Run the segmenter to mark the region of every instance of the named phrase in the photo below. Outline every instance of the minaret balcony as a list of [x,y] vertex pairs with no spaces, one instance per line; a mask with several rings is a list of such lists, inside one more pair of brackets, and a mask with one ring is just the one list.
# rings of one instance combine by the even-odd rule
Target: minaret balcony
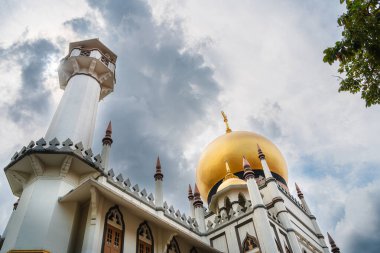
[[64,90],[71,78],[76,75],[86,75],[97,80],[101,88],[100,95],[100,100],[113,91],[116,80],[115,73],[117,56],[102,43],[97,38],[88,40],[70,43],[69,54],[61,60],[58,70],[60,87]]

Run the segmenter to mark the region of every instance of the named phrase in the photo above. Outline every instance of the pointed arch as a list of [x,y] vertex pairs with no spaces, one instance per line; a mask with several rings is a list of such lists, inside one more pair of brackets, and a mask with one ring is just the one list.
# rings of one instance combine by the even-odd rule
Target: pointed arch
[[242,211],[245,212],[246,208],[245,206],[246,202],[246,199],[243,193],[239,192],[238,197],[238,204],[242,207]]
[[175,237],[173,237],[170,242],[167,246],[167,250],[166,253],[180,253],[180,251],[178,243]]
[[122,213],[117,205],[115,205],[109,209],[105,216],[102,245],[101,252],[103,253],[108,252],[112,252],[123,253],[124,241],[125,225]]
[[198,252],[195,247],[192,247],[190,251],[190,253],[198,253]]
[[229,217],[230,219],[229,215],[230,211],[232,208],[232,204],[229,198],[230,197],[225,197],[224,201],[224,205],[228,219]]
[[154,240],[152,232],[149,225],[148,225],[147,221],[144,221],[144,222],[140,224],[137,230],[137,238],[136,253],[154,253]]
[[259,244],[256,238],[247,233],[245,239],[243,241],[243,252],[259,252]]

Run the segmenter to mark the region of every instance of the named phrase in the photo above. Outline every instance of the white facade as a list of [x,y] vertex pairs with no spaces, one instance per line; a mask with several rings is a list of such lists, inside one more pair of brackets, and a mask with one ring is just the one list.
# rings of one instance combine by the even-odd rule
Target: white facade
[[[279,186],[266,168],[266,161],[262,160],[266,178],[245,177],[246,181],[240,180],[240,184],[232,184],[217,192],[210,203],[210,209],[205,210],[196,186],[193,196],[189,188],[190,209],[185,213],[168,206],[164,200],[163,179],[160,166],[156,167],[155,182],[155,194],[150,194],[120,174],[116,178],[113,170],[108,170],[108,161],[112,140],[110,135],[101,155],[94,156],[90,150],[95,122],[98,101],[113,90],[116,55],[97,40],[71,43],[69,55],[61,62],[60,81],[62,87],[66,88],[65,93],[44,139],[31,143],[15,154],[5,172],[13,193],[20,198],[17,207],[13,212],[6,229],[0,239],[0,253],[13,252],[28,252],[81,253],[108,252],[117,253],[154,252],[158,253],[171,252],[223,252],[238,253],[242,252],[295,253],[328,252],[324,239],[315,220],[302,196],[302,206],[285,188]],[[84,144],[73,146],[73,142]],[[251,173],[251,169],[246,167],[247,173]]]

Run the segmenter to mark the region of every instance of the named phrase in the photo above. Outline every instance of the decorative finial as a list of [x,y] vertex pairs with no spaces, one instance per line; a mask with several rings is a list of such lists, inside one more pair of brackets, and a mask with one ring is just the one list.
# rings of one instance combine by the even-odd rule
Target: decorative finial
[[188,194],[188,198],[190,201],[194,199],[194,195],[193,195],[191,186],[189,183]]
[[197,184],[195,184],[194,191],[194,200],[193,205],[195,208],[199,207],[203,207],[203,202],[200,197],[200,194],[198,189]]
[[331,252],[334,253],[340,253],[340,249],[337,247],[335,242],[332,237],[331,237],[329,233],[327,233],[329,242],[331,246]]
[[156,166],[156,173],[154,175],[155,180],[158,181],[156,180],[161,180],[163,179],[163,175],[161,170],[161,166],[159,156],[157,157]]
[[258,151],[258,156],[260,160],[264,160],[265,158],[265,156],[260,147],[258,143],[257,145]]
[[295,184],[296,190],[299,198],[302,199],[304,196],[302,192],[296,182]]
[[232,173],[228,163],[229,162],[225,161],[226,170],[226,174],[223,181],[224,181],[231,178],[237,178],[237,176],[236,176]]
[[107,127],[105,134],[105,136],[102,140],[103,145],[110,145],[111,147],[112,142],[113,144],[112,135],[112,126],[111,121],[110,121]]
[[254,178],[254,173],[247,159],[243,156],[243,164],[244,172],[243,176],[245,180],[252,178]]
[[221,111],[221,113],[223,117],[224,121],[226,125],[226,133],[230,133],[232,131],[229,126],[228,119],[225,113],[223,112],[225,111]]

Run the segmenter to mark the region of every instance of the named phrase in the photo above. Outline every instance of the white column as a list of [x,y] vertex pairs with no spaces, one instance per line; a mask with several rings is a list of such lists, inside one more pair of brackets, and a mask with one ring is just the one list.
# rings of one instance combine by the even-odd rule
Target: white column
[[78,74],[80,75],[74,75],[68,82],[67,86],[49,127],[46,134],[45,138],[48,142],[55,137],[61,142],[69,138],[75,143],[81,142],[86,150],[92,146],[92,142],[99,99],[101,89],[97,80],[88,75]]
[[156,179],[155,182],[155,205],[158,207],[163,207],[163,183],[162,179]]
[[203,205],[201,206],[196,206],[195,209],[195,218],[197,222],[199,227],[198,228],[201,233],[205,233],[206,231],[205,219]]
[[259,156],[264,172],[266,179],[267,186],[274,203],[274,207],[276,211],[278,217],[280,221],[286,229],[290,245],[292,249],[293,253],[301,253],[301,249],[294,229],[291,223],[288,212],[285,206],[282,198],[279,192],[278,186],[275,179],[273,178],[268,165],[265,159],[265,155],[262,153],[259,147]]
[[104,144],[102,148],[101,155],[102,162],[101,163],[102,167],[105,168],[106,172],[109,168],[109,156],[111,148],[111,146],[107,144]]
[[267,210],[264,204],[259,190],[254,177],[247,177],[247,186],[252,206],[254,210],[253,215],[253,221],[256,228],[256,231],[259,243],[263,253],[271,253],[278,252],[275,241],[272,235],[271,231],[272,229],[270,225],[268,217]]
[[97,244],[95,240],[97,223],[99,223],[99,221],[95,218],[97,218],[98,208],[97,209],[99,200],[97,192],[95,188],[91,186],[90,190],[91,196],[89,209],[88,213],[89,217],[88,221],[89,223],[87,224],[83,242],[82,253],[92,253],[97,251],[97,247],[96,249]]

